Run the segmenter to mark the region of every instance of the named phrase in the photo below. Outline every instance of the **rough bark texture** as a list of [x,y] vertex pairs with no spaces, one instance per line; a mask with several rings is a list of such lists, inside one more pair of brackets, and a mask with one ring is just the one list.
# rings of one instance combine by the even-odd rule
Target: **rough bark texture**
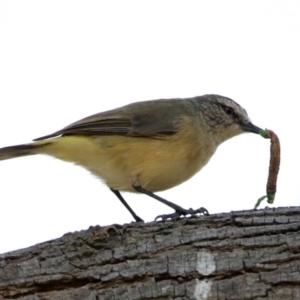
[[80,300],[165,299],[256,299],[267,300],[300,299],[300,231],[300,207],[236,212],[189,219],[143,224],[114,225],[106,227],[94,227],[87,230],[65,235],[61,238],[24,249],[0,255],[0,299],[45,300],[52,299],[59,300],[76,299]]

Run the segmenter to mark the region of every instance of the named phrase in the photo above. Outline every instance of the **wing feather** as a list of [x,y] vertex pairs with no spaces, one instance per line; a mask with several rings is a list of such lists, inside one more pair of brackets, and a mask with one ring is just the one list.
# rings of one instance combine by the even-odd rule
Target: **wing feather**
[[[182,112],[179,105],[173,106],[175,101],[181,101],[178,99],[170,99],[166,100],[154,100],[134,103],[117,109],[93,115],[78,121],[60,130],[48,135],[35,139],[35,141],[51,138],[62,135],[62,136],[71,135],[122,135],[136,137],[146,137],[159,139],[163,139],[176,133],[181,119],[180,116]],[[159,106],[157,106],[157,101],[160,101]]]

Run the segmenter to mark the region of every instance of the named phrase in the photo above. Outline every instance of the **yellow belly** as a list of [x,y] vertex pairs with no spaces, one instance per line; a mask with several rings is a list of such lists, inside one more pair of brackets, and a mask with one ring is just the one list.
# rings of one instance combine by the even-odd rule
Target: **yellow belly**
[[111,188],[122,191],[128,191],[135,192],[131,185],[140,185],[146,189],[153,192],[165,190],[175,186],[187,180],[200,170],[208,161],[216,149],[216,146],[208,143],[201,143],[200,138],[193,137],[182,129],[178,134],[171,136],[166,139],[157,139],[138,137],[114,136],[75,136],[61,137],[51,140],[51,144],[43,149],[43,153],[50,155],[62,160],[72,162],[82,166],[101,179]]

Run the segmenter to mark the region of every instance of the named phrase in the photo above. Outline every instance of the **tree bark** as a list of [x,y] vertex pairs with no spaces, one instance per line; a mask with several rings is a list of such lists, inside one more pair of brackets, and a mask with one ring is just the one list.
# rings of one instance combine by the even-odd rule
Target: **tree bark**
[[58,239],[39,244],[26,249],[18,250],[0,255],[0,299],[45,300],[51,299],[60,300],[76,299],[81,300],[91,300],[184,299],[219,299],[244,299],[271,300],[300,299],[300,231],[300,207],[288,208],[268,209],[256,211],[241,211],[194,218],[186,218],[176,221],[156,222],[141,224],[112,225],[105,227],[96,226],[80,232],[69,233]]

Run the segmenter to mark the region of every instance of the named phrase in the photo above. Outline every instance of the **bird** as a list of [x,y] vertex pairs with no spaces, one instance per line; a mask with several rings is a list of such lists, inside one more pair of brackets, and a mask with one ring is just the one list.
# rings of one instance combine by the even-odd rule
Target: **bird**
[[124,199],[121,192],[131,192],[145,194],[165,204],[173,209],[174,213],[157,216],[163,220],[201,213],[205,215],[209,214],[207,208],[186,209],[155,194],[157,192],[166,190],[176,186],[188,180],[203,168],[214,154],[220,144],[233,137],[246,132],[259,134],[262,129],[252,123],[245,109],[236,102],[230,98],[214,94],[187,98],[161,99],[136,102],[114,109],[89,116],[71,124],[51,134],[34,139],[31,143],[0,148],[0,161],[24,156],[40,154],[46,155],[84,167],[108,186],[130,213],[136,222],[143,222],[142,218],[137,215]]

